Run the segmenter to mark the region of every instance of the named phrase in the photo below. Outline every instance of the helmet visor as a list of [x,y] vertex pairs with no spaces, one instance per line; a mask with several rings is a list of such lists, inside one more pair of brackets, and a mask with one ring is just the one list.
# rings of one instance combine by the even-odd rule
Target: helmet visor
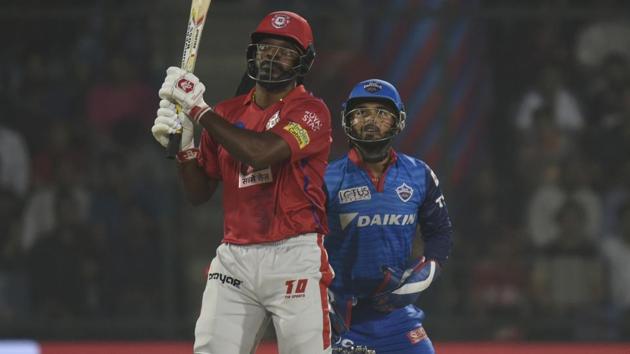
[[398,120],[397,115],[386,109],[373,107],[357,107],[345,113],[343,118],[345,131],[349,136],[355,140],[368,142],[379,141],[390,139],[397,133],[397,122]]
[[300,59],[300,53],[294,49],[270,44],[261,43],[249,44],[248,51],[248,66],[254,69],[250,76],[257,81],[273,83],[278,82],[283,82],[291,80],[296,77]]

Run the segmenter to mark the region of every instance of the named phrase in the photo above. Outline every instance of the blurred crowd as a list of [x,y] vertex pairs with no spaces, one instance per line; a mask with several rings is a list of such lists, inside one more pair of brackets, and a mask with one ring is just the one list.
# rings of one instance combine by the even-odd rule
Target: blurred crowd
[[[96,8],[86,6],[75,12],[48,15],[45,4],[33,18],[23,14],[1,17],[3,27],[13,31],[0,31],[4,48],[0,55],[0,301],[0,336],[65,336],[47,330],[37,332],[27,325],[35,320],[53,327],[59,321],[76,321],[75,332],[89,331],[85,320],[137,319],[183,325],[163,336],[190,338],[204,269],[221,237],[220,198],[196,212],[183,202],[175,169],[148,132],[158,103],[157,90],[165,65],[177,57],[165,57],[153,34],[160,33],[158,13],[146,13],[121,1],[103,2]],[[613,19],[563,18],[505,21],[490,18],[486,25],[494,87],[494,106],[487,119],[487,141],[466,181],[445,187],[456,231],[455,250],[437,286],[419,301],[428,314],[427,326],[435,339],[535,339],[630,340],[630,51],[630,17]],[[309,88],[316,92],[339,92],[336,81],[315,80]],[[323,58],[334,58],[338,45],[327,48],[324,40],[319,48]],[[313,17],[314,29],[321,28],[331,19]],[[343,151],[346,141],[336,132],[336,151]],[[127,336],[143,337],[155,334],[135,331]],[[259,3],[255,1],[242,1],[245,6]]]

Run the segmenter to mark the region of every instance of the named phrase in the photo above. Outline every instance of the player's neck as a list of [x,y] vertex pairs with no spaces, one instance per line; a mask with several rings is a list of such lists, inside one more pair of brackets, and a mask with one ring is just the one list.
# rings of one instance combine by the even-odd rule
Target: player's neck
[[294,80],[293,83],[287,86],[283,89],[279,91],[270,91],[266,89],[258,84],[256,84],[254,95],[254,101],[260,108],[265,109],[279,101],[283,98],[292,90],[297,86]]
[[358,155],[361,157],[361,161],[365,169],[369,171],[371,176],[375,178],[380,179],[380,178],[386,169],[390,161],[391,155],[388,153],[385,158],[379,161],[375,162],[366,162],[360,152],[361,151],[357,151]]
[[371,163],[364,162],[365,166],[370,172],[373,177],[380,178],[389,164],[389,156],[386,157],[386,158],[381,161],[377,162],[369,162]]

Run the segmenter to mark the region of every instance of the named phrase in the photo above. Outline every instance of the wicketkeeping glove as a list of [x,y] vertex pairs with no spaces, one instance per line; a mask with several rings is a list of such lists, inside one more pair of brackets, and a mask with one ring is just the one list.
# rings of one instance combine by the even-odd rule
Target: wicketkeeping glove
[[193,134],[193,123],[187,118],[183,112],[179,112],[179,116],[176,112],[175,104],[167,100],[164,99],[160,101],[160,107],[157,112],[157,116],[151,129],[151,131],[154,137],[162,146],[167,147],[169,140],[169,135],[181,131],[182,135],[180,150],[186,150],[194,147]]
[[415,303],[421,292],[428,288],[439,272],[439,266],[435,260],[427,260],[423,257],[412,262],[409,267],[403,270],[392,267],[383,267],[384,279],[376,294],[371,298],[373,306],[376,310],[383,312],[390,312],[396,309]]
[[205,87],[194,74],[189,73],[182,69],[177,67],[169,67],[166,72],[166,77],[159,91],[160,98],[179,104],[184,112],[193,122],[197,122],[202,115],[210,109],[203,99],[203,95],[205,91]]
[[351,296],[343,296],[335,293],[328,288],[328,295],[330,306],[329,313],[331,324],[333,331],[333,342],[335,338],[340,336],[347,331],[350,326],[352,309],[357,303],[356,298]]

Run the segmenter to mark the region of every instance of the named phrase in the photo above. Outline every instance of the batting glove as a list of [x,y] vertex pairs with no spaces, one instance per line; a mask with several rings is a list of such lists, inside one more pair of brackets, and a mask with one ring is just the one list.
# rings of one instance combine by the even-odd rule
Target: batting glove
[[194,147],[193,134],[194,129],[193,124],[184,114],[183,112],[177,113],[176,110],[175,104],[163,98],[160,102],[160,107],[157,112],[157,116],[151,129],[151,131],[154,137],[161,145],[165,147],[168,145],[170,134],[173,134],[181,132],[182,136],[180,148],[181,151],[190,149]]
[[383,312],[389,312],[415,303],[421,292],[427,289],[438,274],[439,270],[439,266],[436,261],[432,260],[426,261],[424,257],[414,261],[407,269],[402,270],[392,267],[383,267],[384,279],[376,294],[372,298],[373,307],[377,310]]
[[203,95],[205,91],[205,87],[195,75],[177,67],[169,67],[166,72],[167,74],[159,92],[159,97],[166,100],[179,104],[184,112],[192,121],[196,123],[202,115],[210,109],[203,99]]

